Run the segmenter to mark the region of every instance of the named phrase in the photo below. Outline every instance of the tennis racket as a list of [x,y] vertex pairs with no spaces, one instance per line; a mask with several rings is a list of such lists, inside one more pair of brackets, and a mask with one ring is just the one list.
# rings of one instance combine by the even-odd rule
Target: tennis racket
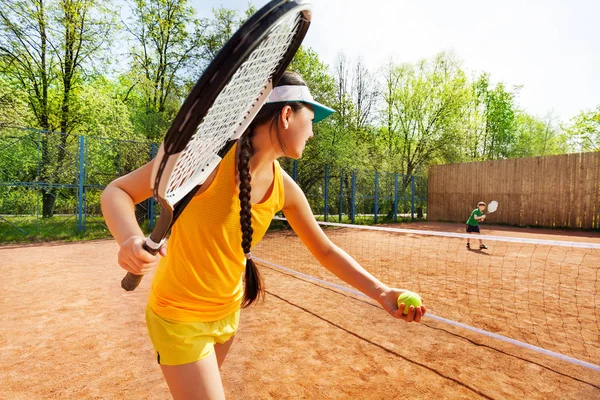
[[496,211],[498,207],[498,202],[496,201],[492,201],[488,204],[487,208],[487,212],[488,211],[486,215],[487,215]]
[[[311,2],[304,0],[272,0],[246,21],[223,47],[201,76],[179,110],[160,147],[154,162],[151,180],[153,196],[161,206],[161,212],[155,227],[143,246],[149,253],[156,254],[167,236],[168,231],[201,186],[255,117],[297,51],[310,25],[311,17]],[[127,291],[135,290],[143,276],[127,273],[120,284]]]
[[496,201],[491,201],[487,206],[487,210],[488,212],[483,216],[487,217],[487,215],[496,211],[498,207],[498,202]]

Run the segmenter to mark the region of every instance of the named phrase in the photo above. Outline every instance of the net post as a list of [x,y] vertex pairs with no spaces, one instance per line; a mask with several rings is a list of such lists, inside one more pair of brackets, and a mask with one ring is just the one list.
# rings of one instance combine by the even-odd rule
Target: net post
[[352,181],[351,179],[352,184],[351,193],[351,223],[354,224],[355,222],[355,210],[356,190],[356,170],[353,170],[352,175]]
[[398,199],[398,192],[399,178],[398,173],[394,173],[394,195],[393,216],[393,221],[397,223],[397,219]]
[[378,215],[378,207],[379,209],[378,200],[379,200],[378,195],[378,190],[379,176],[378,171],[375,171],[375,190],[374,209],[374,223],[377,223]]
[[326,163],[325,167],[325,171],[324,194],[324,220],[328,222],[328,199],[329,195],[328,191],[329,185],[329,167]]
[[[150,197],[148,200],[148,213],[149,229],[153,231],[155,224],[155,217],[154,210],[155,202],[154,197]],[[150,150],[150,158],[151,160],[155,158],[156,154],[156,145],[155,143],[151,143]]]
[[415,196],[415,178],[413,174],[411,177],[411,220],[414,221],[414,214]]
[[36,178],[40,178],[41,174],[42,156],[42,149],[41,132],[37,130],[37,139],[38,137],[37,146],[37,152],[38,158],[37,169],[37,173]]

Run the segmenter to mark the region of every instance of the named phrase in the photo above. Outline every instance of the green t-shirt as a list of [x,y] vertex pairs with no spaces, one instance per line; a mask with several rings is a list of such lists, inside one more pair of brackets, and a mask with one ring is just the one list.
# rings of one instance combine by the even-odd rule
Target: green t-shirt
[[467,222],[468,225],[474,226],[478,226],[479,222],[479,221],[474,218],[474,216],[482,216],[483,214],[483,212],[479,210],[479,208],[478,208],[474,210],[473,210]]

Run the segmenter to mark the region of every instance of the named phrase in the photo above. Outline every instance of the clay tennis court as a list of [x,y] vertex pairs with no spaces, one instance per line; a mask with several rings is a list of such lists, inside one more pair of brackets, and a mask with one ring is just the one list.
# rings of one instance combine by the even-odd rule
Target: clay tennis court
[[[267,265],[261,268],[268,292],[265,302],[242,311],[241,326],[222,372],[226,393],[229,399],[285,399],[294,398],[379,399],[500,398],[581,399],[600,398],[600,372],[427,318],[421,324],[408,324],[392,319],[371,301]],[[2,290],[0,301],[0,353],[1,399],[170,399],[146,331],[144,313],[151,278],[146,277],[136,292],[126,293],[118,286],[124,272],[116,265],[117,243],[109,241],[0,246],[0,267]],[[372,241],[367,235],[357,239],[373,254],[363,252],[356,256],[377,261],[372,272],[387,283],[405,278],[403,287],[421,292],[432,313],[524,341],[598,365],[600,341],[599,267],[597,258],[581,256],[576,249],[543,253],[544,267],[500,260],[520,260],[512,254],[528,250],[524,246],[483,253],[459,251],[435,237],[420,237],[418,246],[408,245],[395,252]],[[545,297],[538,297],[532,284],[527,307],[515,307],[512,316],[508,304],[498,305],[497,289],[519,292],[521,279],[551,285],[555,278],[557,308]],[[292,252],[292,238],[279,231],[266,236],[261,256],[280,254],[303,265],[318,278],[330,279],[310,265],[310,259]],[[600,243],[600,234],[587,233],[560,235],[555,231],[488,228],[486,234]],[[409,227],[461,232],[462,224],[423,224]],[[565,282],[573,278],[577,283],[575,292],[565,291]],[[565,304],[571,294],[578,311]],[[456,302],[467,305],[458,310]],[[527,269],[527,277],[518,274]],[[527,260],[541,259],[528,255]],[[560,272],[551,270],[557,264]]]

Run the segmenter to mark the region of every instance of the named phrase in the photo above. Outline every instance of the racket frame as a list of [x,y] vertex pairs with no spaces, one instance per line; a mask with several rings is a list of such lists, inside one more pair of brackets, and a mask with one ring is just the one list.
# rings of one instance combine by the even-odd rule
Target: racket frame
[[[252,121],[287,68],[301,44],[310,25],[312,15],[310,1],[300,0],[273,0],[259,10],[244,23],[228,41],[219,52],[203,73],[184,102],[172,123],[155,158],[151,176],[151,185],[154,197],[161,207],[161,212],[154,228],[143,245],[144,249],[152,254],[157,254],[172,226],[204,182],[225,156]],[[264,38],[272,32],[274,27],[293,12],[301,14],[298,27],[290,45],[279,62],[270,80],[264,87],[248,114],[235,130],[229,140],[205,168],[205,172],[201,174],[196,185],[177,202],[170,202],[166,197],[167,187],[171,173],[183,151],[206,115],[222,91],[228,84],[240,67],[258,47]],[[128,291],[134,290],[139,284],[143,276],[128,272],[121,282],[122,288]]]
[[[486,215],[492,213],[496,211],[498,206],[498,202],[494,200],[488,204],[488,211]],[[490,210],[490,207],[491,205],[493,209]]]

